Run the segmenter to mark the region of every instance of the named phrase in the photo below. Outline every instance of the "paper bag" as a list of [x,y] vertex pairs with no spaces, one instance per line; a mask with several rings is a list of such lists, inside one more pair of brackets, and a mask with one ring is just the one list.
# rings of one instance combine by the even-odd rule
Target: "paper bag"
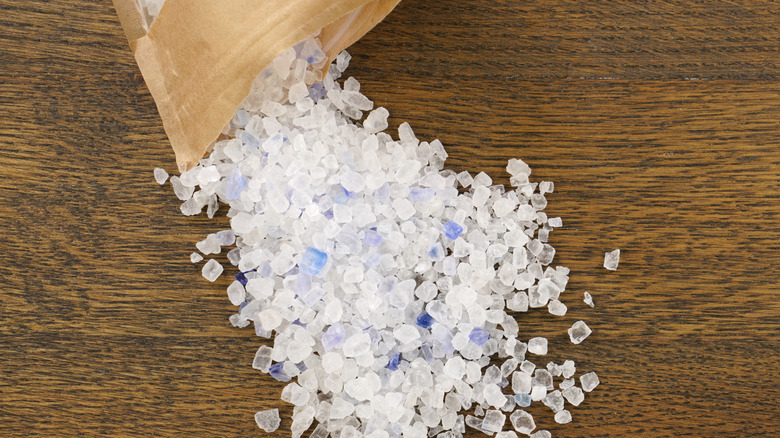
[[321,29],[319,37],[330,60],[376,25],[395,7],[399,0],[166,0],[158,16],[151,25],[140,0],[112,0],[145,81],[154,99],[175,154],[180,172],[193,167],[218,137],[250,90],[253,80],[278,54]]

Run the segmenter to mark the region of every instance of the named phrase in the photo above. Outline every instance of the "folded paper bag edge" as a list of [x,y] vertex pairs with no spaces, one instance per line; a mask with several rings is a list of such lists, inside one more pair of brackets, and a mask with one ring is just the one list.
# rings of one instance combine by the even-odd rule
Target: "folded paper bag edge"
[[[329,24],[338,25],[338,20],[364,5],[375,3],[373,8],[366,7],[372,14],[369,19],[362,20],[359,28],[344,34],[346,38],[333,50],[335,54],[356,40],[382,19],[399,2],[395,0],[346,0],[333,1],[311,0],[226,0],[194,3],[186,0],[168,0],[148,33],[131,42],[137,62],[156,104],[175,154],[180,172],[195,166],[219,135],[249,91],[254,79],[278,54]],[[137,22],[146,18],[139,12]],[[243,17],[238,24],[232,17]],[[120,17],[127,32],[126,20]]]

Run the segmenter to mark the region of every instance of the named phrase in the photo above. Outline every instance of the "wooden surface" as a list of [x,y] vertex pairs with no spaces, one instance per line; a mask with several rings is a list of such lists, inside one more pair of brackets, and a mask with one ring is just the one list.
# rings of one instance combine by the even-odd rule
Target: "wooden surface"
[[[530,410],[557,437],[764,437],[780,435],[779,386],[780,289],[778,285],[780,200],[780,5],[772,1],[558,1],[404,0],[388,19],[354,46],[351,73],[362,82],[364,93],[391,111],[394,125],[407,119],[422,139],[440,138],[448,149],[452,169],[487,170],[498,182],[509,182],[503,168],[508,158],[521,157],[533,167],[535,179],[556,182],[547,213],[564,217],[564,228],[552,234],[557,263],[572,268],[566,318],[536,312],[520,317],[522,334],[551,336],[549,360],[575,359],[581,370],[596,370],[603,382],[573,413],[574,423],[558,427],[545,407]],[[227,219],[184,218],[169,187],[161,188],[151,179],[154,166],[176,169],[155,108],[139,74],[109,1],[0,1],[0,213],[3,285],[0,289],[0,437],[57,436],[261,436],[251,417],[258,410],[277,406],[286,417],[292,410],[278,399],[282,386],[249,367],[259,341],[250,329],[234,330],[226,320],[234,309],[225,297],[228,275],[211,285],[187,259],[198,239],[227,225]],[[564,330],[576,319],[586,319],[595,333],[580,346],[570,344]],[[602,269],[603,252],[615,248],[624,252],[617,272]],[[597,308],[590,310],[580,301],[583,290],[593,293]],[[288,436],[289,419],[274,436]]]

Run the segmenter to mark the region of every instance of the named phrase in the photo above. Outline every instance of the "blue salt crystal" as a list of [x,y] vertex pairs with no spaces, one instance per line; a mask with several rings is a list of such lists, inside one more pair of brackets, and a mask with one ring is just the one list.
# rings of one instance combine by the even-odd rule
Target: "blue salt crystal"
[[296,364],[295,364],[299,371],[302,373],[306,371],[308,369],[304,362],[300,362]]
[[356,198],[356,194],[352,192],[349,191],[342,186],[342,189],[347,198],[352,199]]
[[379,264],[381,260],[381,255],[377,253],[374,253],[369,256],[368,257],[365,262],[367,266],[371,267],[375,266]]
[[[235,279],[244,286],[246,286],[248,281],[248,280],[245,275],[245,272],[240,272],[235,275]],[[246,271],[249,272],[251,271]]]
[[297,277],[296,281],[297,291],[299,295],[304,293],[310,290],[312,286],[311,276],[304,273],[300,273]]
[[315,103],[322,98],[328,93],[321,82],[316,82],[309,87],[309,96]]
[[305,328],[307,326],[306,324],[301,322],[300,319],[297,319],[291,323]]
[[474,343],[478,345],[483,345],[489,338],[489,332],[483,329],[479,328],[474,328],[469,335],[469,339]]
[[425,201],[431,199],[435,194],[435,190],[431,188],[412,187],[410,190],[410,199],[415,202],[421,201]]
[[239,305],[239,307],[238,312],[240,313],[248,303],[245,301],[243,302]]
[[307,247],[303,255],[300,265],[301,271],[312,276],[319,274],[327,262],[327,254],[312,247]]
[[242,192],[246,189],[247,185],[247,179],[243,176],[238,168],[234,168],[227,180],[227,185],[225,195],[227,200],[238,200]]
[[429,363],[433,363],[435,359],[432,352],[430,345],[427,343],[423,343],[421,346],[421,351],[424,359]]
[[332,210],[328,210],[324,212],[323,215],[326,219],[330,219],[329,220],[333,218],[333,214]]
[[374,191],[374,195],[375,199],[381,202],[385,202],[389,201],[390,197],[390,192],[389,185],[386,183]]
[[504,388],[508,386],[509,385],[509,381],[505,378],[502,378],[502,379],[498,384],[499,387]]
[[449,221],[443,225],[442,230],[443,234],[448,238],[454,240],[458,238],[462,234],[463,230],[462,226],[457,223],[453,221]]
[[530,394],[515,394],[513,397],[518,407],[528,407],[530,406],[532,401],[531,396]]
[[390,358],[388,365],[387,364],[386,368],[392,371],[394,371],[398,369],[398,367],[400,359],[400,355],[401,354],[397,353]]
[[283,382],[287,382],[292,379],[283,371],[284,362],[278,362],[271,365],[269,369],[269,374],[274,378],[279,381]]
[[382,242],[383,238],[382,236],[376,233],[370,232],[366,232],[364,238],[364,244],[368,246],[375,247],[379,246]]
[[343,342],[346,335],[346,330],[339,322],[330,326],[327,331],[323,334],[321,340],[323,346],[327,351],[338,346]]
[[248,146],[257,149],[260,145],[260,139],[253,134],[247,131],[243,130],[239,130],[237,137],[244,143]]
[[342,204],[342,205],[347,203],[349,198],[348,197],[345,193],[340,193],[334,198],[333,203],[336,204]]
[[429,329],[432,325],[434,321],[433,317],[426,312],[423,312],[417,317],[416,322],[417,325],[425,329]]

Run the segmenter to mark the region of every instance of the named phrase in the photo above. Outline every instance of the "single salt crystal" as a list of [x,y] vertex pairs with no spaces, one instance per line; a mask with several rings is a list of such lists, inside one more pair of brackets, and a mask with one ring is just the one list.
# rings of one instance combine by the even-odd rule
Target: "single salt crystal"
[[586,291],[585,293],[584,291],[584,297],[583,301],[589,306],[592,308],[595,306],[593,299],[590,293]]
[[344,189],[350,192],[362,192],[365,186],[365,182],[362,176],[358,173],[354,171],[346,171],[341,177],[341,184]]
[[191,252],[190,259],[191,263],[197,263],[203,260],[203,258],[199,253],[195,252],[193,252],[192,254]]
[[542,401],[548,407],[554,412],[558,412],[564,409],[564,399],[560,391],[556,390],[555,391],[549,392]]
[[546,338],[541,337],[537,337],[529,340],[528,345],[528,352],[538,355],[546,355],[548,351],[548,342]]
[[490,384],[485,386],[483,393],[485,400],[488,404],[496,408],[502,408],[506,403],[506,399],[502,392],[500,387],[495,384]]
[[366,232],[363,241],[365,245],[373,247],[377,247],[381,245],[383,239],[382,236],[374,232]]
[[531,169],[526,163],[519,159],[509,159],[506,169],[509,174],[514,176],[522,174],[526,174],[526,175],[531,173]]
[[457,174],[457,180],[461,185],[461,186],[465,188],[469,187],[472,183],[473,182],[473,178],[468,171],[463,171]]
[[598,377],[595,372],[591,372],[580,376],[580,380],[582,388],[585,392],[591,392],[595,387],[599,385],[600,382]]
[[309,96],[309,90],[304,82],[299,82],[290,86],[288,94],[288,99],[290,103],[294,104],[298,102],[304,98]]
[[483,329],[479,328],[474,328],[469,335],[469,340],[474,343],[478,345],[484,345],[489,338],[489,332]]
[[401,220],[406,220],[412,217],[415,213],[415,207],[408,199],[400,198],[393,201],[392,205],[396,213]]
[[490,410],[486,411],[482,424],[482,429],[491,432],[500,432],[504,425],[506,420],[506,416],[500,410]]
[[605,252],[604,266],[607,270],[611,270],[613,271],[617,269],[620,257],[620,248],[610,252]]
[[555,422],[559,424],[566,424],[570,422],[571,422],[572,418],[570,412],[567,410],[562,410],[558,412],[557,412],[554,417]]
[[321,341],[324,348],[328,350],[335,348],[341,344],[344,341],[346,333],[345,328],[341,324],[337,323],[330,326],[321,337]]
[[582,389],[575,386],[570,386],[572,387],[565,388],[562,392],[563,397],[571,404],[575,406],[579,406],[584,399],[584,394]]
[[310,397],[310,392],[303,388],[298,384],[294,382],[287,384],[281,394],[281,400],[292,404],[296,406],[300,406],[304,405],[309,401]]
[[237,306],[245,301],[246,293],[243,287],[239,281],[234,281],[227,289],[229,300],[233,305]]
[[369,134],[374,134],[378,132],[383,131],[388,128],[388,122],[389,112],[383,107],[378,107],[369,113],[363,123],[364,127]]
[[528,407],[530,406],[532,402],[532,398],[530,394],[531,393],[525,393],[521,394],[515,394],[513,397],[518,407]]
[[347,401],[340,397],[335,397],[332,403],[329,416],[330,419],[340,420],[350,415],[354,412],[355,406],[351,403]]
[[536,365],[528,360],[524,360],[520,365],[520,367],[521,371],[529,375],[531,375],[535,369]]
[[561,365],[561,369],[563,377],[567,379],[574,375],[576,371],[576,369],[574,361],[570,360],[565,360],[563,364]]
[[495,436],[495,438],[518,438],[518,435],[513,431],[500,431],[502,432],[498,432]]
[[271,409],[257,412],[254,416],[256,422],[259,428],[263,430],[268,433],[276,431],[279,427],[281,422],[278,408]]
[[301,270],[309,275],[313,276],[319,274],[322,270],[327,262],[327,254],[312,247],[307,247],[303,254],[303,256],[300,265]]
[[442,229],[442,233],[448,238],[452,240],[456,239],[460,236],[463,231],[463,227],[457,223],[450,220],[443,225]]
[[220,180],[220,175],[218,170],[216,166],[213,165],[202,168],[197,177],[199,186],[204,186],[209,183]]
[[164,169],[160,168],[155,168],[153,174],[154,172],[154,177],[157,183],[161,185],[165,184],[167,180],[169,175]]
[[547,388],[544,386],[533,386],[531,392],[530,396],[533,401],[540,401],[542,400],[546,397],[547,393]]
[[559,385],[559,390],[564,391],[569,388],[574,387],[575,383],[574,379],[569,378],[562,381]]
[[220,263],[213,259],[211,259],[205,263],[202,269],[202,274],[208,281],[213,282],[221,275],[224,269]]
[[356,333],[345,340],[343,347],[343,352],[346,357],[353,357],[360,356],[370,351],[371,343],[371,339],[368,333]]
[[557,377],[561,375],[562,374],[562,370],[561,366],[558,365],[553,362],[549,362],[546,367],[549,372],[553,377]]
[[540,430],[530,435],[530,438],[552,438],[552,436],[550,432],[546,430]]
[[246,189],[247,185],[247,179],[243,176],[238,168],[234,168],[231,173],[227,179],[227,186],[225,192],[225,196],[227,200],[238,200],[242,192]]
[[214,254],[218,254],[221,250],[219,242],[217,236],[214,234],[209,234],[206,239],[196,243],[196,247],[199,251],[205,255]]
[[229,246],[235,243],[235,232],[232,230],[223,230],[215,233],[216,240],[219,245],[223,247],[225,246]]
[[548,311],[552,314],[558,316],[564,316],[567,312],[567,306],[560,301],[553,299],[548,304]]
[[521,410],[517,410],[510,415],[510,422],[517,432],[528,435],[536,428],[536,425],[532,415],[525,411]]
[[263,345],[258,350],[255,355],[252,366],[253,368],[267,373],[269,370],[272,361],[271,357],[273,349],[267,346]]
[[455,356],[448,359],[445,364],[443,368],[444,374],[454,379],[461,379],[466,371],[466,365],[464,360],[459,356]]
[[579,344],[589,336],[593,332],[587,325],[584,321],[581,320],[574,323],[571,328],[568,329],[568,333],[570,337],[571,342],[575,344]]
[[420,334],[417,329],[413,326],[408,324],[402,324],[393,330],[393,334],[396,339],[403,344],[411,342],[419,338]]

